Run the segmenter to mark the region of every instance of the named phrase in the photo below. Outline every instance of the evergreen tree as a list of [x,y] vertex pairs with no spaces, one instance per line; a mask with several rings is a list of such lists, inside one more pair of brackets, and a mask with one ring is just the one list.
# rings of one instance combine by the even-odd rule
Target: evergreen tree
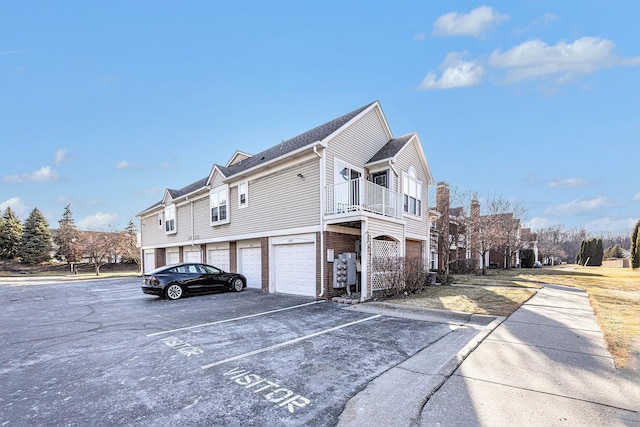
[[631,268],[635,269],[636,268],[640,268],[640,220],[638,220],[635,226],[631,236],[630,254],[631,260]]
[[47,261],[51,258],[52,244],[51,234],[49,229],[49,225],[46,219],[38,209],[34,208],[25,221],[18,255],[23,263],[34,264]]
[[607,248],[604,252],[604,259],[613,258],[622,258],[624,257],[621,246],[617,244],[615,246]]
[[587,243],[584,239],[581,243],[580,251],[578,253],[576,257],[576,263],[579,265],[585,265],[585,263],[587,259]]
[[124,231],[123,252],[122,258],[126,262],[132,262],[140,266],[140,250],[138,246],[137,240],[137,229],[135,223],[130,219]]
[[65,261],[69,264],[81,261],[81,251],[79,237],[79,233],[75,226],[74,221],[70,207],[70,205],[67,205],[63,213],[62,218],[58,221],[59,227],[53,238],[53,242],[57,245],[56,259]]
[[14,259],[17,255],[23,230],[22,225],[17,217],[11,208],[7,207],[2,216],[0,223],[0,257],[10,259]]
[[598,238],[599,239],[593,239],[595,240],[594,245],[594,262],[590,265],[598,266],[602,266],[603,254],[603,244],[602,239]]

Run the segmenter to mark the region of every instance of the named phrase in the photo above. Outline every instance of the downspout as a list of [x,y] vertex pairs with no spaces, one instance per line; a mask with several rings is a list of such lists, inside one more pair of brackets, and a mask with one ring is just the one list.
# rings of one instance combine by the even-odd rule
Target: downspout
[[393,160],[389,160],[389,162],[388,163],[390,168],[392,169],[396,176],[400,176],[396,168],[395,168]]
[[361,240],[361,254],[360,258],[361,266],[361,295],[360,302],[364,302],[369,299],[369,291],[370,293],[369,284],[369,251],[368,228],[368,220],[362,221]]
[[317,298],[321,298],[324,296],[325,284],[324,270],[325,258],[324,235],[324,227],[323,220],[325,209],[325,202],[323,190],[323,185],[324,185],[326,176],[325,163],[323,156],[318,152],[316,144],[313,148],[314,153],[318,156],[320,164],[320,178],[319,183],[320,205],[320,273],[321,291]]
[[195,239],[195,233],[194,214],[194,210],[193,201],[189,201],[188,196],[184,199],[190,203],[191,225],[191,247],[195,247],[194,241]]

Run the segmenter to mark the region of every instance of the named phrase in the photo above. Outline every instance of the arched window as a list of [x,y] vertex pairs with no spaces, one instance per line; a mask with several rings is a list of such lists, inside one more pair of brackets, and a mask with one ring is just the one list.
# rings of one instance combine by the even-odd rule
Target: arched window
[[413,166],[410,166],[407,172],[403,172],[403,192],[404,212],[417,216],[421,216],[421,210],[422,185],[421,181],[417,179],[415,170]]

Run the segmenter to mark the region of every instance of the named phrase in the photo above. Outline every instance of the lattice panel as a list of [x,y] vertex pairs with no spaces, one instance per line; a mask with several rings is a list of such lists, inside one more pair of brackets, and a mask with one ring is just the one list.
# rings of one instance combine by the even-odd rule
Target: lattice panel
[[394,241],[380,240],[373,239],[372,242],[372,258],[371,262],[372,274],[372,290],[375,291],[384,289],[388,287],[388,281],[385,280],[385,275],[389,273],[385,271],[384,266],[389,264],[389,260],[397,259],[398,255],[398,243]]

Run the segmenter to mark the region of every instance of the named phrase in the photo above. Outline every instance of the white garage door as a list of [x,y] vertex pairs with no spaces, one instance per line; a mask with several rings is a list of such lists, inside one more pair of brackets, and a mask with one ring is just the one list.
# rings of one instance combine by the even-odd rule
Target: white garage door
[[198,248],[198,250],[188,250],[190,251],[185,250],[184,253],[184,258],[185,262],[191,262],[200,263],[201,261],[201,252]]
[[155,255],[153,251],[149,252],[145,252],[144,255],[144,271],[147,272],[151,271],[155,269]]
[[254,288],[262,288],[261,271],[261,248],[240,248],[239,272],[247,278],[247,287]]
[[230,267],[229,254],[229,249],[209,249],[207,255],[207,263],[225,271],[229,271]]
[[178,251],[174,251],[172,252],[167,252],[166,255],[166,259],[167,265],[170,265],[179,263],[179,253]]
[[275,246],[275,292],[309,296],[315,296],[316,286],[316,255],[315,246],[312,242],[303,244],[292,244]]

